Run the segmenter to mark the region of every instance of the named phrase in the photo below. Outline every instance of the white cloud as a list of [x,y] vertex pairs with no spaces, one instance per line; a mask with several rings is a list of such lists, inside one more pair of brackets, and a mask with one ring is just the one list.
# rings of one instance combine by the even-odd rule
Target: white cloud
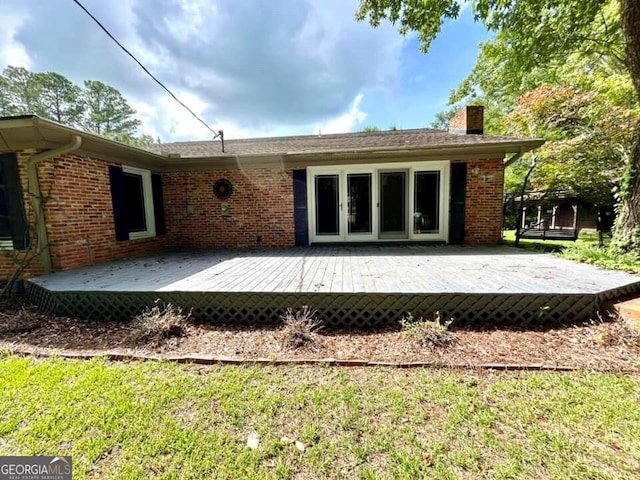
[[[143,123],[142,132],[151,135],[155,138],[159,137],[164,141],[179,141],[202,140],[210,139],[213,135],[208,129],[187,111],[171,99],[165,98],[153,105],[144,102],[138,102],[131,104],[137,112],[137,116]],[[300,134],[333,133],[343,133],[359,129],[368,115],[359,109],[364,95],[359,93],[351,103],[347,111],[323,122],[316,122],[312,124],[290,126],[273,124],[258,128],[245,128],[235,122],[225,121],[223,127],[225,138],[230,139],[283,136]],[[193,95],[182,92],[180,96],[199,117],[206,104]],[[217,131],[217,124],[207,121],[210,126]]]
[[[85,0],[84,4],[114,35],[184,102],[215,130],[224,129],[227,138],[302,133],[349,131],[365,120],[367,114],[361,110],[362,92],[393,90],[398,81],[403,40],[389,24],[373,29],[366,23],[355,22],[356,0],[282,0],[275,2],[224,0],[129,0]],[[127,56],[72,2],[43,2],[39,0],[22,0],[23,11],[38,11],[28,22],[16,15],[4,18],[0,38],[0,61],[6,64],[19,60],[35,71],[57,71],[79,84],[86,79],[98,79],[119,89],[137,111],[144,124],[140,131],[161,137],[163,141],[210,138],[211,133],[173,100]],[[17,1],[0,0],[0,10],[8,12]]]
[[[169,96],[162,96],[154,105],[149,107],[153,114],[145,124],[152,125],[157,131],[159,136],[163,137],[163,134],[168,134],[172,138],[208,139],[213,134],[200,122],[185,109]],[[191,93],[183,91],[176,91],[175,94],[197,115],[201,118],[206,107],[206,103],[195,95]]]
[[2,26],[0,29],[0,65],[5,66],[10,65],[31,68],[31,60],[24,46],[15,39],[16,35],[26,24],[29,18],[27,12],[18,7],[8,10],[3,10]]
[[321,132],[324,134],[335,133],[345,133],[353,130],[356,125],[361,125],[367,117],[366,113],[360,110],[360,105],[363,98],[363,94],[358,94],[353,101],[348,111],[337,117],[322,123],[318,123],[314,125],[314,133]]

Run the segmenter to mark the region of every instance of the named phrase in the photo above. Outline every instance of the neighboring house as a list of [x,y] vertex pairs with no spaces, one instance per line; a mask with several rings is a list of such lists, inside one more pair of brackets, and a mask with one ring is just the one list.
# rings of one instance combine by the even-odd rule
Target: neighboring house
[[[613,205],[613,197],[609,203],[602,205],[598,205],[583,200],[572,192],[564,192],[533,192],[526,195],[524,204],[525,214],[523,221],[524,225],[543,223],[547,229],[573,229],[575,222],[577,230],[581,232],[611,231],[615,217],[615,211]],[[519,196],[514,203],[519,205]]]
[[55,270],[65,270],[162,249],[289,247],[327,242],[435,242],[472,245],[498,244],[501,235],[504,161],[542,145],[544,140],[483,136],[483,107],[464,108],[452,121],[449,132],[425,129],[235,140],[218,141],[172,143],[139,149],[32,116],[0,118],[0,240],[5,256],[0,255],[0,278],[7,278],[15,268],[15,256],[31,242],[38,242],[41,258],[24,274],[28,276]]

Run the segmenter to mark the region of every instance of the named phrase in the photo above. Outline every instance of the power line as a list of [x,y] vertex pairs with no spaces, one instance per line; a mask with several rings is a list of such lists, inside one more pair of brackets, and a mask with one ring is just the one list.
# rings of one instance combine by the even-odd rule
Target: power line
[[219,137],[223,138],[223,131],[221,130],[217,131],[213,130],[210,126],[179,99],[177,98],[175,94],[158,79],[130,52],[119,42],[99,20],[86,9],[79,0],[73,0],[112,40],[128,55],[142,68],[147,75],[148,75],[170,95],[175,100],[210,131],[214,134],[214,139]]

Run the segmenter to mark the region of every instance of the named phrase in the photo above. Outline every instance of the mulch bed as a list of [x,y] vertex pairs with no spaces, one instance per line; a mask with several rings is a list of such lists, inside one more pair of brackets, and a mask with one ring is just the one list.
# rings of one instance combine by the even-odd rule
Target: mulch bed
[[476,367],[491,365],[514,365],[550,368],[576,368],[594,370],[640,371],[640,341],[634,337],[629,341],[627,329],[621,320],[601,321],[563,326],[541,326],[521,328],[510,326],[489,326],[477,329],[451,328],[455,338],[452,345],[430,349],[420,346],[398,327],[390,327],[373,331],[337,330],[325,329],[313,334],[313,343],[301,348],[287,348],[283,330],[278,327],[245,328],[216,326],[189,321],[183,336],[142,341],[136,338],[137,327],[134,322],[95,322],[50,316],[15,304],[4,306],[0,312],[0,351],[30,352],[38,354],[113,355],[137,355],[159,357],[201,357],[248,361],[261,359],[276,360],[357,360],[400,363],[423,362],[434,364]]

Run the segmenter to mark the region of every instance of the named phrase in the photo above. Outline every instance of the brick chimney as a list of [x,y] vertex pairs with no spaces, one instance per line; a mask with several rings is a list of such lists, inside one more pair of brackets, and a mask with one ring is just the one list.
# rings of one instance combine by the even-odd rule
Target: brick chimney
[[448,130],[450,133],[466,135],[467,134],[483,134],[483,119],[484,107],[480,105],[469,105],[462,108],[450,121]]

